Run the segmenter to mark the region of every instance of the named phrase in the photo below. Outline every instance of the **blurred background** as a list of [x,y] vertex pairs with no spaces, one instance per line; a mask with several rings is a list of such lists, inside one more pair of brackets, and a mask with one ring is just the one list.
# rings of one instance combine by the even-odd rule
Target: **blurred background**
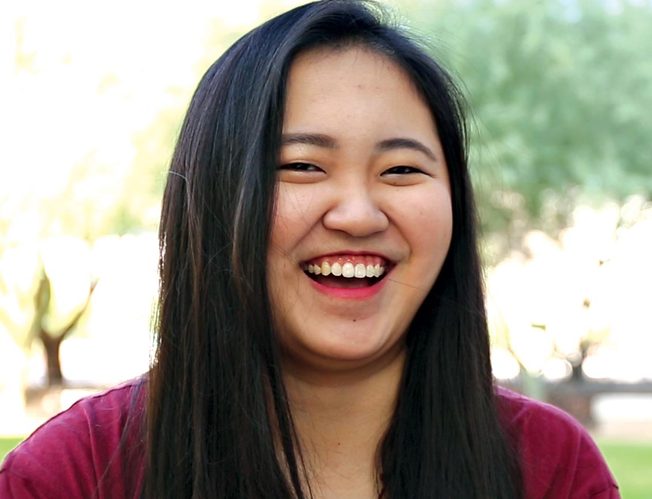
[[[572,413],[593,432],[621,482],[624,497],[652,497],[652,441],[652,185],[652,0],[397,0],[384,2],[404,25],[428,42],[429,50],[462,81],[472,113],[470,132],[472,144],[471,166],[478,195],[495,373],[501,383],[556,404]],[[0,164],[0,438],[0,456],[49,416],[82,396],[143,373],[149,365],[152,340],[152,312],[157,290],[157,223],[167,166],[185,109],[201,75],[229,44],[254,25],[303,1],[263,0],[162,2],[14,0],[0,3],[0,133],[3,154]]]

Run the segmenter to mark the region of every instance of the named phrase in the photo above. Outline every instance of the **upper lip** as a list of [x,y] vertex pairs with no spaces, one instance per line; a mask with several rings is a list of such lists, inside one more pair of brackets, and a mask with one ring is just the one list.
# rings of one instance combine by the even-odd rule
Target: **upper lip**
[[385,254],[381,252],[370,250],[336,250],[313,255],[303,260],[303,264],[304,263],[318,259],[322,258],[335,257],[358,256],[372,256],[381,258],[390,264],[394,264],[394,260]]

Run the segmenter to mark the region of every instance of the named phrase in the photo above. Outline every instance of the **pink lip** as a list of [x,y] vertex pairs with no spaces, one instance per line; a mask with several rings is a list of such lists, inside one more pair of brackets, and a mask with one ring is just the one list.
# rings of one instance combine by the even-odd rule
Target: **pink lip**
[[342,250],[341,251],[337,251],[320,255],[320,257],[336,256],[357,255],[362,255],[377,256],[382,258],[389,259],[381,254],[376,252],[364,251]]
[[338,288],[327,286],[307,277],[313,287],[319,292],[330,297],[349,300],[364,300],[369,299],[378,294],[382,289],[387,281],[387,273],[385,277],[371,286],[359,288]]
[[[369,299],[378,294],[383,288],[387,280],[387,276],[391,271],[390,269],[382,279],[371,286],[359,288],[338,288],[327,286],[307,277],[315,290],[329,297],[350,300],[364,300]],[[307,262],[331,257],[364,256],[374,256],[383,259],[387,265],[392,265],[392,260],[380,253],[369,251],[339,250],[335,252],[325,253],[305,261]]]
[[352,251],[344,250],[342,251],[326,253],[313,257],[305,261],[305,263],[322,259],[331,258],[343,257],[344,258],[348,257],[363,256],[375,257],[380,258],[388,264],[392,264],[392,260],[386,256],[380,253],[367,251]]
[[354,300],[364,300],[372,297],[379,293],[384,286],[387,279],[385,278],[371,286],[360,288],[337,288],[326,286],[318,282],[308,278],[315,289],[319,292],[332,297],[336,298]]

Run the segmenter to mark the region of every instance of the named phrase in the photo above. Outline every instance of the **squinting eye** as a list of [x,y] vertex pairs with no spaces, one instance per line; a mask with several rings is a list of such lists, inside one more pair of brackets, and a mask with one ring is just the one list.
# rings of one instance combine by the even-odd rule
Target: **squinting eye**
[[420,169],[410,166],[401,165],[399,166],[392,167],[383,172],[383,175],[389,174],[390,175],[401,175],[419,173],[424,173]]
[[279,165],[278,170],[286,170],[300,172],[317,172],[322,171],[320,168],[313,164],[302,162],[295,162]]

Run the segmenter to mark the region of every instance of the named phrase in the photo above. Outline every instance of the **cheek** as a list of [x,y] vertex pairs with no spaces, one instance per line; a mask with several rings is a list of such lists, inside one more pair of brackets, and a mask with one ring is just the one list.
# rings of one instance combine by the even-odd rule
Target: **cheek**
[[292,186],[280,184],[276,195],[267,259],[267,277],[270,289],[282,301],[286,295],[291,294],[298,284],[300,274],[297,272],[299,263],[299,256],[297,252],[301,247],[301,243],[310,233],[312,225],[309,217],[315,218],[313,206],[306,190],[296,189]]
[[284,252],[284,242],[287,242],[291,234],[292,223],[288,218],[279,214],[278,210],[275,210],[272,220],[272,226],[270,236],[270,243],[268,259],[273,261],[275,257]]
[[427,244],[436,249],[439,257],[443,261],[448,251],[451,242],[453,226],[452,217],[452,211],[449,203],[445,205],[440,206],[438,210],[429,213],[425,213],[422,227],[428,228],[426,229]]
[[292,226],[290,207],[286,190],[282,184],[278,186],[274,204],[274,209],[272,219],[272,225],[270,237],[271,248],[270,251],[278,250],[280,245],[284,241],[286,241]]
[[304,237],[315,222],[316,214],[316,209],[311,189],[303,188],[298,188],[281,183],[278,187],[272,220],[272,228],[270,237],[272,246],[288,250]]
[[403,221],[403,231],[412,249],[413,256],[435,261],[443,261],[448,251],[452,235],[452,208],[449,193],[443,189],[438,189],[436,193],[422,196],[416,196],[406,199],[400,206]]

